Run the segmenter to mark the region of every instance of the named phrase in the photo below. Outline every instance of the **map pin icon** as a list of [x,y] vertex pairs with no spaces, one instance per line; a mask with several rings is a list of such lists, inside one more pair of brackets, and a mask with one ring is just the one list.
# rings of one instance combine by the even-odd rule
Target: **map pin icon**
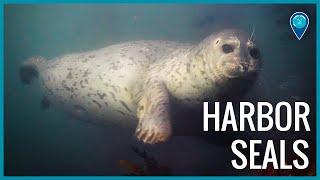
[[309,17],[303,12],[295,12],[295,13],[291,15],[290,20],[290,24],[291,28],[298,39],[298,40],[302,40],[301,39],[306,31],[308,27],[309,23]]

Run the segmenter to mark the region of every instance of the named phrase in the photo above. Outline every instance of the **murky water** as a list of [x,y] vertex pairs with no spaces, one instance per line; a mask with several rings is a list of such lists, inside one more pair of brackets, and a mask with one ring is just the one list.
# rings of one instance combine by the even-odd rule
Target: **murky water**
[[[121,175],[127,173],[118,165],[121,159],[139,163],[143,161],[130,147],[135,146],[145,149],[163,165],[169,167],[174,175],[204,175],[208,174],[225,175],[253,173],[245,171],[240,172],[234,171],[230,164],[231,156],[229,146],[215,144],[215,140],[206,141],[200,137],[175,137],[163,145],[147,146],[137,143],[132,135],[132,131],[111,126],[103,127],[76,120],[52,108],[45,111],[39,108],[42,96],[37,82],[29,86],[21,84],[19,77],[19,67],[28,57],[40,55],[49,59],[67,53],[86,51],[95,49],[119,42],[146,39],[173,40],[183,42],[198,42],[212,33],[228,28],[236,28],[241,29],[250,34],[255,27],[254,37],[261,48],[263,56],[263,68],[260,79],[255,88],[250,91],[244,99],[254,101],[306,101],[311,105],[310,125],[313,133],[293,135],[289,137],[297,137],[302,136],[312,144],[315,142],[315,35],[315,6],[291,5],[169,5],[165,4],[157,5],[130,5],[126,4],[116,5],[99,4],[92,5],[5,5],[5,155],[5,175]],[[310,26],[301,42],[297,40],[292,32],[288,23],[291,14],[297,10],[306,12],[310,19]],[[202,122],[199,116],[200,127]],[[220,153],[225,156],[216,155]]]

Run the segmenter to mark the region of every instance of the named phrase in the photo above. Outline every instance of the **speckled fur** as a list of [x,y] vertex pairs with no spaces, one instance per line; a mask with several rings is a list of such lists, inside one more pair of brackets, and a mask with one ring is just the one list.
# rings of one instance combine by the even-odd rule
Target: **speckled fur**
[[[190,106],[201,102],[207,98],[214,98],[223,90],[223,86],[228,83],[231,78],[230,72],[236,71],[240,63],[234,63],[228,66],[224,65],[234,60],[234,55],[224,55],[221,51],[221,45],[224,41],[234,43],[240,50],[240,35],[231,31],[227,31],[215,35],[211,35],[201,42],[195,45],[164,41],[141,41],[127,42],[109,46],[98,50],[66,55],[41,63],[33,60],[38,69],[46,98],[53,104],[67,112],[79,118],[87,118],[109,122],[121,123],[125,125],[138,123],[136,135],[140,140],[151,144],[164,141],[171,135],[170,104],[170,96],[176,101]],[[257,70],[258,64],[250,61],[250,67]],[[245,40],[246,46],[253,42]]]
[[159,61],[164,54],[170,54],[170,52],[187,47],[189,45],[166,41],[136,41],[134,42],[127,42],[110,46],[94,51],[79,53],[65,55],[48,61],[44,65],[40,67],[40,76],[45,95],[49,99],[51,103],[57,105],[73,115],[80,117],[86,116],[95,119],[118,122],[122,120],[125,125],[132,120],[135,123],[137,107],[137,103],[142,92],[141,91],[151,64]]

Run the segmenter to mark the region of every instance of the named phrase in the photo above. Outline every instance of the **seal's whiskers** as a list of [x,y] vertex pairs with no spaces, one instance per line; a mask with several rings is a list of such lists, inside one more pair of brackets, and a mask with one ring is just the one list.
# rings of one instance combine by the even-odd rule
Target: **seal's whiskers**
[[253,23],[252,32],[249,39],[247,40],[250,41],[251,41],[254,35],[255,31],[255,25]]

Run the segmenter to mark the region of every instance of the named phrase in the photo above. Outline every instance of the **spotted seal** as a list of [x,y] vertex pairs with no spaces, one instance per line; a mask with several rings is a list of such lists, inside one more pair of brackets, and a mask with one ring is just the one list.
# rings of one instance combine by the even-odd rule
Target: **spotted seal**
[[243,92],[253,82],[261,67],[261,57],[258,46],[243,33],[237,30],[226,30],[211,35],[196,44],[189,44],[166,41],[142,41],[126,42],[113,45],[97,50],[64,55],[60,57],[49,60],[39,57],[32,57],[23,64],[20,69],[20,79],[29,85],[34,77],[39,77],[44,95],[42,107],[46,108],[53,104],[76,117],[94,119],[125,124],[137,124],[136,131],[136,137],[146,143],[152,144],[166,141],[172,133],[170,114],[170,105],[172,101],[190,106],[196,105],[206,100],[215,100],[237,96]]

